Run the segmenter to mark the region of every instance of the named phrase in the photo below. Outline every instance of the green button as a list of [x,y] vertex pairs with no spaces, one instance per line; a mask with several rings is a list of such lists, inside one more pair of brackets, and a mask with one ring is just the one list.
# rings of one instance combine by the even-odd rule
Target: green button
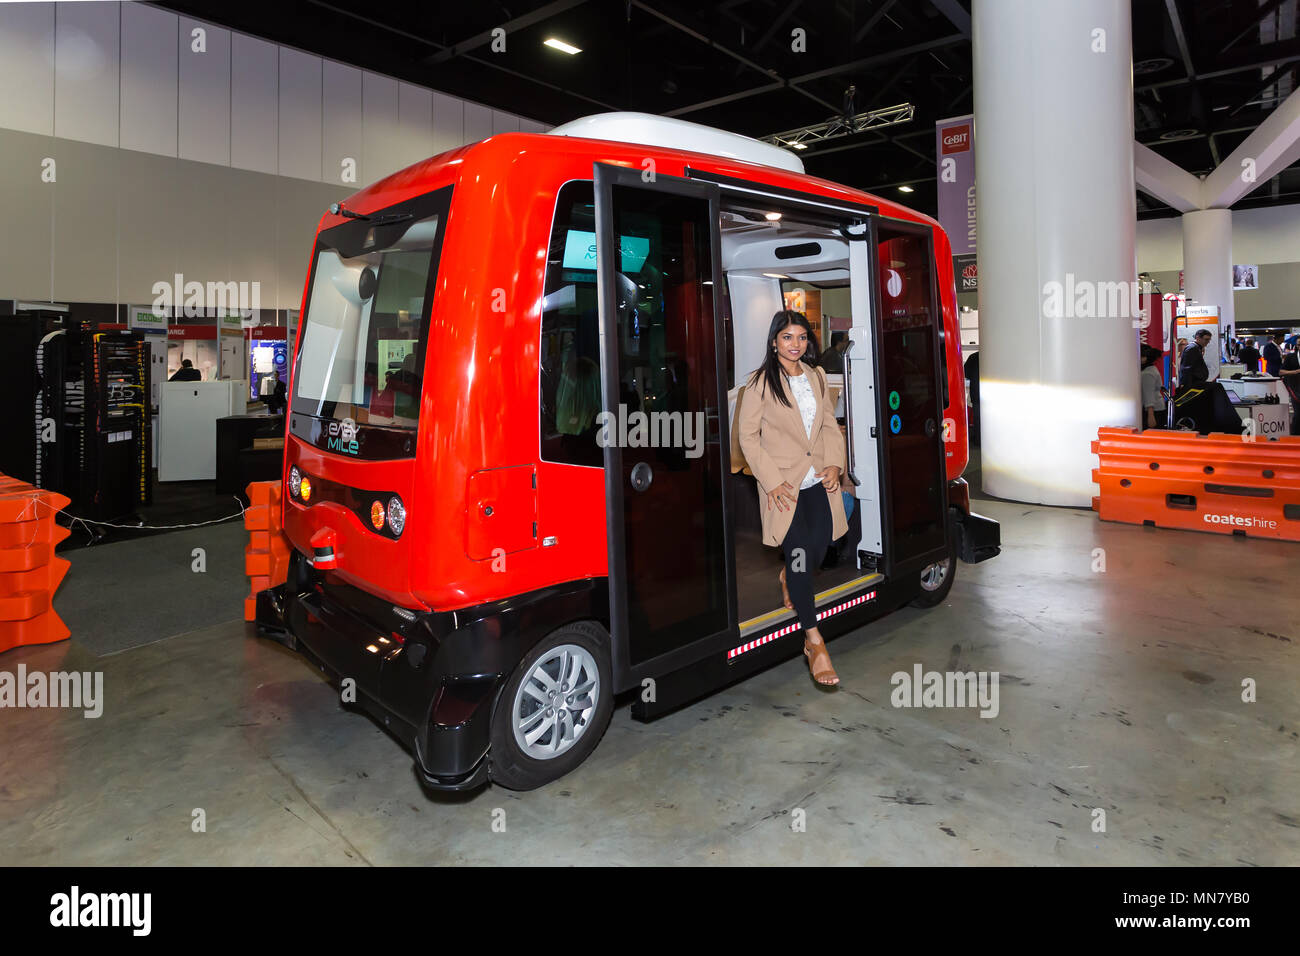
[[894,410],[898,410],[900,403],[900,397],[898,391],[890,391],[888,399],[890,408]]

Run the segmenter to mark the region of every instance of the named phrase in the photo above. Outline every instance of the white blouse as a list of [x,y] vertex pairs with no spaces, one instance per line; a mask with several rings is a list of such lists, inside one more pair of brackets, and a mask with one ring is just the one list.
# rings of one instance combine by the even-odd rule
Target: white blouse
[[[810,381],[810,374],[805,371],[803,375],[796,377],[786,376],[803,421],[807,436],[811,439],[813,425],[818,416],[819,404]],[[814,467],[810,466],[800,486],[800,491],[821,483]]]

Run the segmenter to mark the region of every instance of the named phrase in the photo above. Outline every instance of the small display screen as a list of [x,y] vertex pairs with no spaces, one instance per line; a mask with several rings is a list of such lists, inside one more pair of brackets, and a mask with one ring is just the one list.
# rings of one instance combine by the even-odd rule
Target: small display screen
[[[595,270],[597,264],[596,233],[576,230],[570,230],[567,234],[562,265],[565,269]],[[649,254],[650,242],[648,238],[623,235],[620,239],[621,264],[619,269],[626,274],[635,274],[640,272]]]

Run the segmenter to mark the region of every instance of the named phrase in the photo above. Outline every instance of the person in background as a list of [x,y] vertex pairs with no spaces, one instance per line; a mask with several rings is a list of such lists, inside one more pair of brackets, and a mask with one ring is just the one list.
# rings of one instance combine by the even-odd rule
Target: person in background
[[819,364],[824,371],[831,374],[844,374],[844,358],[849,342],[847,332],[832,332],[831,346],[821,357]]
[[1204,353],[1212,338],[1211,331],[1201,329],[1196,332],[1193,343],[1182,352],[1179,365],[1179,385],[1183,387],[1204,384],[1209,380],[1208,368],[1204,359]]
[[181,366],[168,380],[170,382],[181,382],[202,381],[203,379],[201,371],[193,367],[191,359],[182,359]]
[[1260,353],[1256,348],[1252,339],[1245,339],[1238,352],[1238,358],[1239,362],[1245,365],[1247,372],[1259,372]]
[[1227,358],[1229,362],[1233,363],[1237,362],[1240,343],[1237,338],[1233,337],[1227,340]]
[[1264,364],[1262,371],[1267,375],[1278,376],[1282,367],[1282,360],[1281,347],[1285,337],[1285,332],[1277,332],[1272,335],[1271,340],[1265,342],[1262,352],[1262,357]]
[[1289,396],[1292,413],[1292,420],[1289,434],[1300,437],[1300,348],[1287,353],[1281,364],[1280,376]]
[[1166,407],[1167,403],[1161,371],[1156,363],[1163,357],[1163,353],[1154,347],[1144,344],[1141,348],[1140,382],[1141,386],[1143,428],[1164,428],[1166,424]]

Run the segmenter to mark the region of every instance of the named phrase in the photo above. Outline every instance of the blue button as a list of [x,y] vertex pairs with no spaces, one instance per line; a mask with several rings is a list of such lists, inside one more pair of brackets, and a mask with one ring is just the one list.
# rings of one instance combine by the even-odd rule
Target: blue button
[[900,432],[902,423],[899,414],[894,414],[890,420],[890,429],[893,434],[897,434]]

